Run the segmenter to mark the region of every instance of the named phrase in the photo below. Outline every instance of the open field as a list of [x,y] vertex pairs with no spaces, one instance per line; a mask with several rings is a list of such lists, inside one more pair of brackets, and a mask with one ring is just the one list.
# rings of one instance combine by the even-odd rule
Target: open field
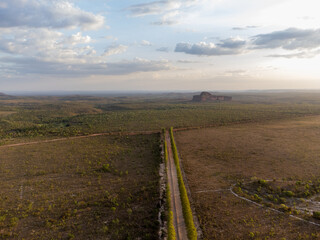
[[[192,195],[193,201],[205,239],[319,239],[320,227],[288,217],[289,213],[296,213],[300,217],[319,224],[318,220],[299,211],[295,211],[295,205],[299,205],[298,198],[302,198],[306,208],[311,205],[310,200],[318,201],[320,172],[320,117],[308,117],[297,120],[288,120],[274,121],[262,124],[256,123],[241,124],[180,132],[176,133],[177,146],[180,152],[184,169]],[[229,187],[239,183],[233,189],[240,195],[279,210],[284,214],[273,212],[265,208],[260,208],[251,203],[240,199],[231,194]],[[293,203],[294,196],[298,202]],[[269,183],[263,180],[272,180]]]
[[4,117],[10,115],[16,112],[10,111],[0,111],[0,116],[3,116],[1,117],[5,116]]
[[0,115],[0,144],[6,144],[11,142],[30,141],[30,138],[35,139],[51,138],[82,135],[95,133],[119,131],[140,131],[157,130],[170,127],[179,128],[199,126],[218,126],[242,122],[263,122],[273,119],[289,119],[303,116],[320,114],[320,99],[318,93],[308,92],[310,93],[243,93],[231,94],[234,100],[230,102],[212,103],[191,103],[192,94],[137,95],[125,97],[70,96],[58,97],[23,97],[7,100],[0,100],[0,112],[16,112],[9,115]]
[[23,146],[6,148],[1,148],[0,161],[0,239],[138,239],[156,239],[158,232],[158,216],[159,180],[158,171],[160,158],[159,147],[159,134],[150,135],[122,136],[102,136]]
[[[140,237],[144,239],[154,239],[159,227],[157,221],[159,188],[159,135],[155,134],[141,136],[125,135],[131,132],[159,131],[163,127],[186,128],[205,128],[177,133],[177,145],[182,157],[182,167],[186,172],[189,185],[205,239],[282,239],[310,239],[318,237],[319,228],[287,217],[291,213],[320,224],[319,220],[309,216],[306,210],[320,211],[315,203],[320,197],[319,155],[320,111],[320,95],[316,92],[300,93],[287,92],[283,93],[246,93],[224,94],[233,96],[233,102],[191,103],[192,94],[177,94],[113,96],[12,97],[0,100],[0,181],[0,237],[7,239],[73,239],[133,239]],[[232,195],[229,188],[235,184],[233,191],[241,197],[255,201],[286,213],[285,215],[261,209]],[[32,145],[8,146],[17,143],[38,142]]]

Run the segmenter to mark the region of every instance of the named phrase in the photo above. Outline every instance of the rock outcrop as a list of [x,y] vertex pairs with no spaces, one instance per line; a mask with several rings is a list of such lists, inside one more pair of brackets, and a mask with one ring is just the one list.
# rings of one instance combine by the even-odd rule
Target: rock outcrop
[[198,102],[202,102],[219,101],[231,101],[232,99],[232,97],[228,96],[221,96],[213,95],[207,92],[203,92],[199,95],[197,95],[193,96],[193,100],[191,101]]

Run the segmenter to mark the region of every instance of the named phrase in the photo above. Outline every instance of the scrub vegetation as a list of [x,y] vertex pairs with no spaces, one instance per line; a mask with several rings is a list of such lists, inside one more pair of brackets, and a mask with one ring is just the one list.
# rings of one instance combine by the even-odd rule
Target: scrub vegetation
[[[263,124],[257,123],[249,123],[180,132],[176,132],[175,136],[196,210],[205,239],[319,239],[319,226],[289,217],[289,213],[305,220],[320,224],[318,217],[320,157],[320,116],[315,116],[292,120],[278,120]],[[236,197],[230,192],[230,187],[235,192],[246,199],[263,205],[266,207],[259,207],[252,203]],[[273,211],[269,208],[278,210],[279,212]]]
[[[319,239],[319,227],[288,217],[289,213],[320,224],[320,209],[316,208],[319,201],[320,111],[320,94],[316,92],[281,92],[274,93],[262,92],[232,93],[233,100],[229,102],[193,103],[191,94],[167,94],[114,96],[1,97],[0,103],[0,239],[155,239],[158,235],[159,226],[158,221],[160,138],[159,134],[132,135],[136,132],[157,131],[174,126],[176,143],[173,147],[176,156],[178,147],[184,169],[178,166],[181,183],[183,170],[186,174],[197,216],[205,239]],[[190,208],[185,216],[190,239],[196,236]],[[83,136],[97,133],[114,133],[114,135],[67,139],[51,142],[40,141],[75,136]],[[240,196],[266,206],[262,209],[231,194],[230,187]],[[168,210],[168,237],[174,238],[174,231],[170,222],[171,210]],[[189,206],[186,190],[180,188],[183,205]],[[6,145],[39,141],[38,144],[14,146]],[[277,209],[282,213],[270,212],[266,207]]]
[[151,239],[155,239],[159,228],[157,218],[158,214],[157,201],[159,197],[158,190],[159,177],[158,170],[160,161],[159,144],[159,134],[151,135],[123,136],[103,136],[88,138],[7,148],[2,148],[0,156],[0,239]]
[[0,111],[0,145],[7,142],[30,141],[30,138],[51,138],[82,135],[105,132],[117,132],[159,130],[164,127],[168,128],[172,126],[175,128],[217,126],[246,122],[264,122],[270,120],[297,117],[320,114],[320,99],[319,94],[315,93],[294,94],[290,93],[272,94],[246,94],[233,95],[233,101],[216,103],[191,103],[192,96],[186,95],[169,95],[114,97],[67,96],[63,97],[29,97],[1,100]]

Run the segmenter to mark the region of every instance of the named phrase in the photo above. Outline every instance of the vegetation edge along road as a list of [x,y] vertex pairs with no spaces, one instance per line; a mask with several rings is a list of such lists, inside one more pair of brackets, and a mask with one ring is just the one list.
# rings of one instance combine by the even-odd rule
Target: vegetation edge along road
[[[166,188],[166,195],[167,213],[167,240],[176,240],[176,234],[173,222],[173,215],[171,201],[171,192],[169,183],[167,181]],[[164,145],[164,152],[165,160],[166,172],[167,174],[168,162],[168,154],[166,137],[166,133],[165,129],[163,129]]]
[[171,203],[173,215],[173,223],[175,228],[176,238],[178,240],[184,240],[188,239],[187,229],[183,212],[182,202],[181,201],[179,184],[178,180],[177,171],[173,155],[173,153],[170,136],[169,131],[167,131],[166,134],[167,147],[168,155],[168,165],[167,171],[168,183],[170,187],[171,197]]
[[183,213],[185,221],[189,240],[196,240],[197,238],[197,232],[196,228],[194,224],[192,212],[189,199],[187,193],[186,187],[185,187],[180,166],[178,154],[173,134],[173,127],[171,127],[170,130],[170,135],[171,143],[173,151],[173,155],[177,171],[178,182],[179,184],[180,196],[182,204]]

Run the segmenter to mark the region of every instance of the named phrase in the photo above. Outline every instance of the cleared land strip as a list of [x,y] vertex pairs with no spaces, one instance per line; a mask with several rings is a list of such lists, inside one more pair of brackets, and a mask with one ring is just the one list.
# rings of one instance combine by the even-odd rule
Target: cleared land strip
[[171,202],[174,222],[174,226],[176,231],[176,239],[181,240],[179,239],[184,240],[188,239],[186,227],[183,215],[182,207],[179,188],[177,176],[177,172],[176,167],[174,161],[170,137],[169,133],[167,131],[166,136],[168,155],[168,172],[167,170],[168,178],[168,183],[170,187],[171,191]]
[[159,131],[139,131],[135,132],[118,132],[102,133],[98,133],[87,135],[78,136],[70,137],[59,138],[53,139],[43,140],[28,142],[12,144],[2,145],[1,144],[0,148],[11,147],[22,146],[26,145],[30,145],[42,143],[47,143],[60,141],[76,139],[85,138],[95,137],[100,136],[106,136],[111,135],[109,136],[120,135],[147,135],[152,134],[159,133]]

